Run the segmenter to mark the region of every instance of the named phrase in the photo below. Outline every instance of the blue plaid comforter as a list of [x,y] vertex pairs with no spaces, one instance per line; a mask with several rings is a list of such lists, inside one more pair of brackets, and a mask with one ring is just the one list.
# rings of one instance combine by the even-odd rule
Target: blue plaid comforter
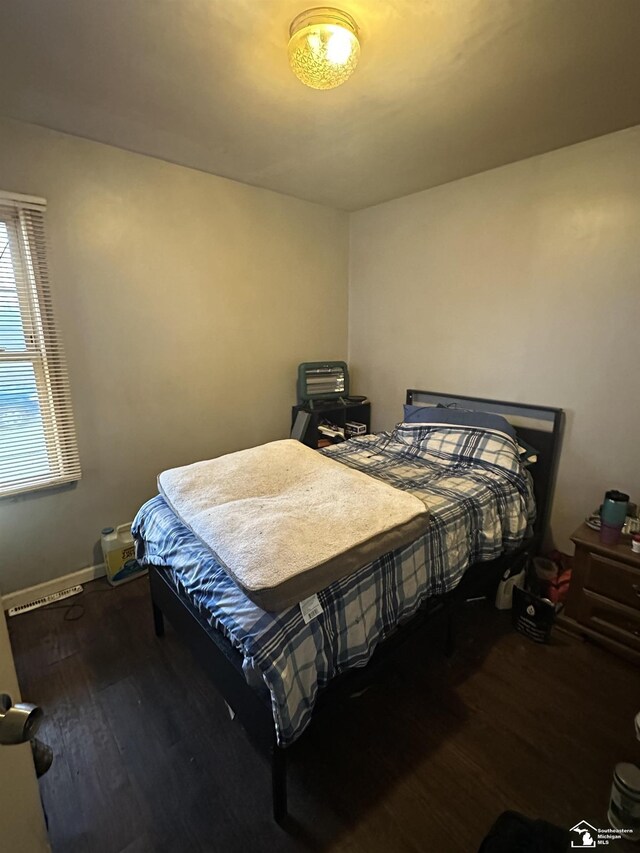
[[432,510],[428,532],[410,546],[390,553],[321,591],[318,595],[323,612],[305,625],[299,605],[280,612],[265,612],[247,598],[217,562],[213,555],[176,517],[160,495],[143,505],[132,525],[140,559],[147,564],[168,566],[180,591],[184,592],[211,626],[221,631],[244,656],[244,670],[250,683],[259,677],[270,691],[277,741],[282,747],[293,743],[309,724],[318,693],[337,673],[366,665],[377,645],[414,614],[426,598],[453,590],[470,564],[494,558],[518,545],[533,519],[534,509],[530,476],[521,466],[513,439],[497,431],[403,423],[392,432],[356,438],[323,451],[342,463],[419,496]]

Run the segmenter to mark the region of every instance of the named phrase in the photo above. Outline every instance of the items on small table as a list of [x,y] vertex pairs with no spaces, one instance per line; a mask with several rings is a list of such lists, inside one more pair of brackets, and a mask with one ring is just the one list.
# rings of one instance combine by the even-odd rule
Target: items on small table
[[325,438],[329,439],[332,443],[346,440],[345,439],[345,428],[339,426],[329,421],[323,421],[318,426],[318,432]]
[[629,504],[629,495],[617,490],[610,490],[605,493],[603,502],[600,508],[600,539],[604,544],[615,545],[618,543],[627,515]]
[[297,405],[292,408],[292,424],[291,437],[313,448],[322,448],[357,435],[363,435],[370,432],[370,405],[365,396],[350,396],[348,367],[345,362],[337,361],[301,363],[298,368],[297,393]]
[[[312,408],[309,404],[292,406],[292,436],[310,447],[317,448],[333,444],[336,439],[340,441],[355,434],[362,435],[370,432],[371,414],[371,405],[364,397],[364,402],[347,399],[339,401],[329,401],[315,402]],[[297,430],[301,418],[304,418],[304,429]],[[357,433],[351,428],[356,424],[358,428]]]
[[[633,537],[636,534],[640,534],[640,517],[638,517],[638,508],[635,503],[628,501],[626,510],[626,516],[623,521],[621,529],[621,534],[628,534]],[[585,524],[592,529],[597,531],[601,531],[602,523],[601,515],[603,508],[602,504],[585,519]],[[628,500],[628,496],[623,493],[617,493],[621,495]],[[607,496],[611,493],[607,491]],[[616,542],[619,540],[617,536]],[[609,544],[616,544],[614,542]]]

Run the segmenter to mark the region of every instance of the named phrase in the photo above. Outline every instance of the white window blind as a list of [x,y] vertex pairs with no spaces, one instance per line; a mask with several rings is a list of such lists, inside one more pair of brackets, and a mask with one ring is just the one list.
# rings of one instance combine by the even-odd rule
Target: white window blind
[[0,192],[0,497],[78,480],[81,476],[65,358],[54,320],[47,270],[45,229],[45,200]]

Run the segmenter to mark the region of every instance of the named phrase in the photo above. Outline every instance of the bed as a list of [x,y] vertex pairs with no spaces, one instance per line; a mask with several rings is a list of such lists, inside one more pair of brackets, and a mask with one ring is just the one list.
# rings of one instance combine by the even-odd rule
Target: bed
[[434,430],[415,424],[386,433],[354,439],[325,451],[340,462],[417,495],[433,508],[430,530],[413,543],[386,555],[320,591],[321,614],[307,622],[297,606],[272,614],[250,601],[193,533],[175,515],[160,495],[143,506],[133,525],[140,558],[149,566],[151,597],[156,635],[163,635],[165,615],[192,650],[252,739],[271,754],[273,815],[279,823],[286,817],[286,754],[325,705],[364,686],[419,631],[440,618],[449,647],[452,641],[452,622],[456,601],[495,586],[506,562],[538,549],[548,521],[562,422],[562,410],[411,390],[406,395],[407,404],[488,411],[501,415],[516,427],[518,437],[537,448],[538,458],[529,475],[495,466],[502,446],[468,431],[446,430],[447,444],[434,447]]

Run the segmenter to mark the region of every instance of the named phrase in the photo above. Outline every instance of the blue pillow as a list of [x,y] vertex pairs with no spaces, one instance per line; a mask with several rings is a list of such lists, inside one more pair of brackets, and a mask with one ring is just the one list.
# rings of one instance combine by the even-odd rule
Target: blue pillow
[[498,430],[516,439],[516,432],[513,426],[503,417],[492,413],[466,410],[446,407],[422,406],[404,404],[404,423],[430,423],[466,426]]

